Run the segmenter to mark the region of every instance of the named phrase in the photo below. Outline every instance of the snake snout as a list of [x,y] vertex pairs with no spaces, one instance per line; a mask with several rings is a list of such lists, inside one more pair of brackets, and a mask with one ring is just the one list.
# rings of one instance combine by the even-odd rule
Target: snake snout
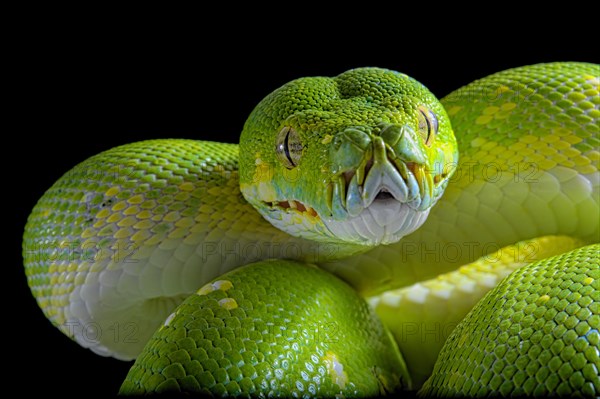
[[364,128],[349,128],[337,134],[330,151],[334,175],[330,192],[331,217],[323,220],[327,227],[334,235],[343,237],[347,240],[356,240],[366,243],[390,243],[395,242],[421,225],[428,213],[428,207],[421,209],[424,190],[421,184],[425,181],[419,173],[425,168],[422,162],[403,149],[412,147],[402,140],[407,128],[395,125],[392,132],[385,130],[386,126],[364,132]]
[[[416,208],[420,206],[423,192],[422,179],[418,179],[421,166],[414,160],[408,163],[402,159],[403,153],[393,147],[402,148],[402,142],[405,130],[394,125],[394,129],[383,129],[372,132],[366,132],[353,128],[347,129],[339,134],[333,148],[333,158],[336,171],[342,172],[334,182],[334,195],[340,196],[339,201],[333,201],[333,215],[339,219],[343,219],[348,216],[355,217],[375,203],[379,206],[389,205],[389,201],[395,201]],[[394,130],[395,135],[390,134],[388,130]]]
[[[403,189],[391,188],[384,185],[380,184],[380,186],[375,193],[371,202],[394,199],[400,202],[405,202],[404,193]],[[370,172],[373,167],[375,163],[373,158],[370,158],[367,162],[364,169],[364,175],[369,176]],[[349,184],[351,180],[346,177],[347,184]],[[365,204],[365,207],[371,205],[369,204]],[[353,177],[354,172],[350,173]],[[391,164],[393,168],[394,164]]]

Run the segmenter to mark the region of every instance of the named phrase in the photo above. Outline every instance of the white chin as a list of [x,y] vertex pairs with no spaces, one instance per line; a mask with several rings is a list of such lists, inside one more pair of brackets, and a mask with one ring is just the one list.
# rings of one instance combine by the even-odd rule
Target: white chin
[[341,239],[350,242],[357,242],[367,245],[392,244],[419,228],[427,218],[430,208],[424,211],[419,211],[409,207],[409,206],[394,199],[385,199],[383,200],[376,200],[358,215],[343,221],[329,220],[323,219],[324,223],[333,235]]

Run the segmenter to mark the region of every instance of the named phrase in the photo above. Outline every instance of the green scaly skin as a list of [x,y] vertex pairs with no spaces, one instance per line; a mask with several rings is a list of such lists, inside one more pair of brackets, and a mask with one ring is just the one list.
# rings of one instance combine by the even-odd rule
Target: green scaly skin
[[131,369],[121,389],[121,394],[138,395],[146,393],[185,392],[219,396],[266,395],[273,397],[332,396],[336,394],[346,397],[374,397],[410,386],[405,365],[395,343],[374,312],[350,286],[313,265],[280,260],[271,260],[248,265],[225,274],[187,298],[157,331]]
[[[356,69],[334,78],[303,78],[290,83],[262,100],[248,120],[241,139],[239,176],[237,146],[184,140],[157,140],[118,147],[83,162],[58,181],[35,206],[26,227],[23,249],[27,278],[42,310],[63,332],[98,353],[124,359],[136,357],[150,336],[181,301],[207,282],[241,265],[267,258],[287,258],[316,263],[343,278],[369,299],[408,356],[407,365],[418,387],[431,369],[441,345],[423,342],[419,348],[426,356],[413,356],[397,320],[400,313],[408,323],[455,323],[509,270],[528,262],[490,262],[487,258],[455,271],[460,266],[517,241],[532,240],[505,249],[514,252],[533,243],[546,254],[600,241],[598,117],[600,73],[597,64],[557,63],[531,66],[501,72],[466,86],[439,102],[423,86],[404,75],[375,68]],[[392,214],[379,213],[368,228],[355,219],[367,203],[389,204],[389,192],[380,197],[374,190],[383,181],[403,205]],[[117,323],[131,328],[137,342],[88,341],[84,329],[91,322],[105,329]],[[565,372],[552,375],[574,391],[586,394],[599,386],[589,373]],[[462,368],[451,380],[438,377],[438,365],[432,380],[440,393],[463,388],[454,382],[465,372]],[[429,111],[437,115],[437,135],[423,134],[430,126]],[[477,392],[496,392],[492,380],[483,379]],[[442,297],[455,316],[447,317],[436,310]],[[597,357],[588,357],[580,369],[600,368]],[[557,357],[564,360],[580,347],[566,345]],[[598,297],[591,296],[592,301],[583,307],[598,316]],[[396,213],[406,215],[402,229],[391,228]],[[380,243],[391,243],[418,229],[400,242],[357,255]],[[491,306],[481,305],[480,318],[498,312]],[[569,335],[582,332],[556,319]],[[343,364],[346,370],[361,362],[359,355]],[[478,334],[478,322],[458,330]],[[523,379],[511,379],[513,389],[525,389]],[[158,364],[153,372],[166,378],[167,368]],[[586,273],[585,267],[564,263],[576,273]],[[342,392],[339,385],[322,393],[327,396]],[[443,252],[452,245],[459,249],[456,257]],[[586,353],[599,350],[592,336]],[[424,310],[421,314],[405,312],[416,304]],[[535,263],[542,269],[556,264],[552,260]],[[590,286],[597,291],[597,276],[592,273]],[[460,346],[451,352],[456,357],[463,356]],[[412,285],[405,291],[386,291]],[[478,368],[491,366],[483,361]]]
[[[237,166],[238,146],[204,141],[178,140],[152,140],[117,147],[89,159],[72,169],[48,190],[31,213],[25,230],[23,249],[25,268],[31,290],[48,319],[62,331],[82,345],[102,355],[128,360],[137,357],[152,334],[179,303],[205,283],[234,268],[266,258],[290,258],[315,263],[340,254],[340,249],[293,237],[271,226],[240,196]],[[104,334],[94,340],[87,339],[85,327],[92,322],[102,332],[119,325],[128,337],[117,341]]]
[[[448,336],[458,324],[486,293],[512,272],[529,263],[573,250],[584,245],[584,241],[566,236],[545,236],[536,239],[526,240],[499,250],[455,270],[401,289],[387,291],[381,295],[369,298],[370,303],[394,334],[403,356],[410,368],[413,386],[420,387],[431,374],[438,355]],[[422,347],[427,347],[427,351],[423,351]]]
[[[421,385],[431,372],[439,350],[452,330],[477,301],[506,274],[503,262],[482,262],[493,266],[483,273],[460,273],[469,280],[456,279],[454,271],[499,249],[500,256],[491,255],[489,259],[513,258],[513,268],[541,258],[537,256],[552,256],[579,246],[600,241],[599,120],[600,116],[599,71],[598,65],[575,63],[553,63],[536,65],[504,71],[474,82],[448,95],[442,101],[452,119],[460,152],[459,166],[442,199],[421,228],[397,244],[378,248],[368,253],[324,266],[367,293],[377,292],[386,287],[406,286],[371,298],[372,303],[377,303],[377,312],[392,329],[411,371],[415,386]],[[510,245],[523,240],[535,240],[526,249],[515,251]],[[538,242],[542,237],[567,234],[570,238]],[[418,346],[428,348],[427,354],[417,350]],[[414,285],[414,280],[428,283]]]
[[547,235],[569,235],[593,243],[600,241],[600,184],[597,177],[599,169],[600,67],[594,64],[576,63],[550,63],[534,65],[503,71],[476,81],[453,92],[441,100],[452,120],[460,156],[457,171],[452,177],[442,200],[431,211],[429,217],[422,227],[396,244],[377,247],[365,254],[324,265],[326,269],[335,273],[366,294],[374,294],[437,276],[515,242]]
[[600,336],[600,244],[588,246],[527,265],[513,273],[484,297],[450,335],[439,356],[432,376],[419,392],[426,397],[471,396],[547,396],[551,395],[596,397],[600,391],[600,377],[598,373]]
[[[346,72],[334,78],[302,78],[288,83],[265,98],[249,116],[240,139],[240,187],[245,198],[271,223],[293,235],[319,241],[336,243],[341,247],[362,246],[365,250],[382,243],[395,242],[421,225],[430,209],[440,197],[455,169],[458,156],[456,142],[446,112],[435,96],[417,81],[401,73],[377,68],[361,68]],[[356,232],[348,228],[352,217],[364,207],[351,193],[353,187],[362,190],[364,198],[376,196],[374,180],[381,174],[390,175],[415,183],[398,188],[398,199],[414,212],[414,219],[397,232],[388,225],[380,227],[385,233],[374,231],[363,234],[355,221],[351,223]],[[294,144],[301,148],[292,167],[281,160],[273,146],[284,128],[293,129],[297,136]],[[431,111],[436,115],[438,128],[427,143],[419,128],[419,109]],[[306,208],[315,210],[313,214],[302,209],[282,208],[278,203],[298,201]],[[371,222],[371,230],[382,222]],[[394,187],[388,183],[387,188],[394,194]]]

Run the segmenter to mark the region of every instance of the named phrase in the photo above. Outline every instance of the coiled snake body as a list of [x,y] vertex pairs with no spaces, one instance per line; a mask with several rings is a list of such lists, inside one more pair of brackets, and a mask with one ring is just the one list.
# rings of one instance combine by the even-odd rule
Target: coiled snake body
[[[376,68],[357,68],[333,78],[304,78],[288,83],[265,98],[248,117],[239,145],[172,139],[139,142],[108,150],[76,166],[47,191],[30,214],[23,241],[24,264],[30,288],[48,319],[78,343],[102,355],[125,359],[136,358],[157,328],[174,319],[174,308],[204,285],[203,295],[229,286],[217,277],[246,264],[271,258],[315,263],[346,281],[371,303],[400,348],[411,377],[402,377],[402,384],[418,387],[434,372],[423,388],[426,394],[540,394],[551,392],[599,395],[600,279],[598,248],[600,237],[599,66],[581,63],[552,63],[523,67],[497,73],[457,90],[439,102],[424,86],[403,74]],[[314,391],[322,395],[366,394],[341,377],[338,357],[324,351],[325,372],[333,391]],[[234,392],[286,395],[312,391],[244,385],[241,373]],[[229,389],[233,367],[219,364],[227,379],[192,377],[204,389]],[[188,386],[182,376],[154,367],[163,388]],[[375,374],[383,392],[399,387],[378,370]],[[203,362],[200,375],[218,375]],[[134,391],[136,372],[131,372],[126,386]],[[122,332],[119,340],[107,332],[116,328]],[[219,304],[233,312],[230,298]],[[454,328],[477,303],[463,323]],[[191,366],[182,366],[192,376]]]

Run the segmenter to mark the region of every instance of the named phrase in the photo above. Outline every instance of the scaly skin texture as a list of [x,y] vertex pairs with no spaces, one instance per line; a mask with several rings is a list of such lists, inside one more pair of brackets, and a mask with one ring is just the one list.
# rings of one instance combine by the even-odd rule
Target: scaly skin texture
[[[241,173],[237,171],[238,146],[175,139],[136,143],[109,150],[79,165],[60,179],[35,206],[26,226],[23,249],[26,272],[34,296],[51,321],[80,344],[102,354],[129,360],[137,356],[152,333],[184,298],[215,277],[249,262],[275,257],[315,262],[348,282],[365,296],[371,295],[382,316],[389,320],[421,296],[402,295],[403,301],[384,300],[386,290],[404,287],[422,281],[427,290],[421,321],[440,322],[438,306],[440,296],[448,295],[444,305],[463,315],[486,291],[486,277],[498,278],[515,265],[478,261],[462,270],[470,274],[467,279],[457,278],[454,269],[518,241],[528,240],[543,243],[546,236],[568,236],[549,240],[557,249],[600,241],[600,184],[598,140],[600,73],[598,65],[578,63],[556,63],[530,66],[501,72],[468,85],[443,100],[444,109],[421,84],[399,73],[373,68],[353,70],[334,78],[309,78],[292,82],[270,96],[256,108],[245,127],[240,151]],[[407,367],[422,381],[441,345],[424,345],[418,348],[428,354]],[[91,341],[89,326],[105,331],[115,327],[129,329],[128,338],[117,342],[107,333]],[[422,227],[396,244],[382,246],[358,256],[375,244],[390,243],[418,227],[429,212],[429,217]],[[286,233],[270,225],[245,201],[238,188],[263,216]],[[443,286],[425,281],[446,273]],[[402,336],[402,324],[389,323],[396,337]],[[447,117],[457,135],[455,143]],[[489,267],[485,274],[475,265]],[[419,285],[407,289],[419,293]]]
[[595,397],[600,391],[600,356],[600,245],[595,244],[525,266],[508,277],[482,299],[449,337],[440,354],[431,377],[420,392],[424,397],[471,396],[546,396],[550,395]]
[[[348,71],[334,78],[299,78],[276,90],[259,103],[249,117],[240,138],[240,186],[245,198],[268,220],[276,226],[293,235],[319,241],[367,247],[395,242],[421,225],[430,209],[440,197],[455,169],[458,155],[454,135],[445,111],[437,99],[423,85],[404,74],[379,68],[361,68]],[[371,220],[371,210],[362,211],[384,186],[407,210],[407,220],[397,232],[391,222],[398,216],[382,213]],[[288,204],[292,201],[304,204],[300,209],[291,209]],[[434,120],[423,120],[423,113],[436,115]],[[280,144],[283,148],[279,155],[273,144]],[[426,133],[428,125],[433,125],[431,134]]]
[[272,397],[300,397],[305,395],[324,397],[372,397],[410,387],[405,364],[393,340],[374,312],[352,288],[330,274],[312,265],[280,260],[271,260],[248,265],[223,275],[186,299],[155,334],[130,371],[121,389],[120,394],[174,393],[183,392],[220,396],[257,395]]
[[[486,293],[512,272],[529,263],[567,252],[582,246],[584,241],[565,236],[546,236],[521,242],[500,249],[458,269],[400,289],[387,291],[381,295],[369,298],[370,303],[393,333],[403,355],[409,365],[414,387],[420,387],[431,374],[439,352],[450,333]],[[422,347],[427,347],[427,351],[423,351]]]
[[[459,89],[442,100],[452,119],[461,155],[459,165],[443,197],[420,229],[397,244],[378,248],[368,253],[326,266],[366,292],[396,285],[407,286],[405,293],[420,291],[420,295],[399,295],[394,291],[374,297],[378,312],[390,326],[402,349],[407,351],[406,359],[416,387],[420,385],[431,371],[439,350],[454,327],[490,287],[485,288],[487,276],[469,272],[468,280],[459,279],[448,285],[431,284],[410,286],[415,281],[446,279],[460,266],[476,260],[492,267],[491,273],[501,276],[505,272],[504,263],[478,259],[499,249],[509,255],[516,250],[510,245],[519,240],[535,240],[548,235],[570,235],[570,239],[537,243],[535,249],[515,252],[530,261],[571,249],[576,245],[600,241],[600,159],[598,134],[600,69],[597,65],[555,63],[537,65],[500,72]],[[417,341],[429,350],[423,356],[414,350]],[[523,263],[518,260],[511,268]]]
[[600,156],[599,147],[600,65],[581,63],[548,63],[506,70],[476,81],[455,91],[441,101],[450,115],[460,154],[457,171],[452,177],[443,197],[433,209],[422,227],[396,244],[377,247],[363,255],[324,265],[329,270],[340,276],[365,294],[372,294],[412,284],[452,270],[515,242],[548,235],[569,235],[593,243],[600,241]]
[[[295,238],[271,226],[243,199],[238,188],[237,156],[239,148],[235,145],[186,140],[155,140],[131,144],[115,148],[88,159],[63,176],[40,200],[30,215],[25,231],[23,249],[25,269],[30,287],[40,306],[53,324],[80,344],[102,355],[110,355],[122,359],[134,359],[152,334],[174,307],[208,281],[236,267],[265,258],[289,258],[313,262],[344,254],[343,249]],[[124,330],[123,339],[116,340],[108,331],[115,328]]]

